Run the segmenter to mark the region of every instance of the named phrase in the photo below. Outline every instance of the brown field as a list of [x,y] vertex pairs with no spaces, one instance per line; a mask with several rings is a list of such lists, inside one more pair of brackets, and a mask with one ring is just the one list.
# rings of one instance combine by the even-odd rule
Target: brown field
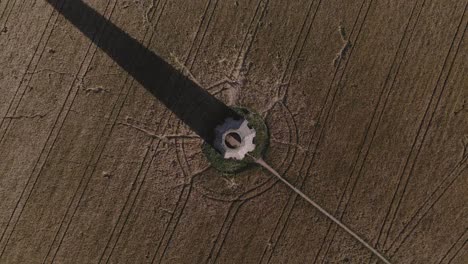
[[[467,264],[468,259],[468,69],[467,0],[85,0],[91,7],[185,75],[230,106],[245,106],[262,114],[270,130],[270,147],[264,158],[291,182],[375,246],[394,263]],[[85,29],[91,40],[44,0],[0,0],[0,263],[378,263],[377,259],[364,247],[264,170],[256,167],[235,175],[223,175],[211,167],[201,151],[201,140],[152,94],[95,44],[112,48],[116,43],[116,29],[83,16],[93,26]],[[52,0],[65,10],[71,1]]]

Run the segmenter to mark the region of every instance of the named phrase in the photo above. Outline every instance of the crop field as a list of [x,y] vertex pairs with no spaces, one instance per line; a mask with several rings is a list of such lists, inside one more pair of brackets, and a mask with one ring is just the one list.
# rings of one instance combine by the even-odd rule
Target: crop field
[[[372,253],[267,171],[258,166],[251,166],[237,173],[221,173],[209,162],[203,151],[203,140],[146,86],[150,83],[161,84],[170,68],[174,78],[187,78],[230,107],[246,107],[261,116],[268,127],[269,144],[263,158],[291,183],[345,224],[394,263],[421,264],[467,264],[468,258],[468,0],[47,0],[0,0],[0,263],[219,263],[224,264],[381,263]],[[168,66],[142,68],[148,56],[162,59]],[[186,95],[181,108],[190,107],[190,95]]]

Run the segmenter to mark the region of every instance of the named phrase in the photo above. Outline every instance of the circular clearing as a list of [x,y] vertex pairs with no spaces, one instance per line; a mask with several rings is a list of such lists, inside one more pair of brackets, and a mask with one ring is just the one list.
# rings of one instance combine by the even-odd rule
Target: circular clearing
[[[269,141],[269,136],[268,129],[262,117],[258,114],[246,108],[240,107],[232,107],[236,112],[245,118],[248,122],[249,127],[255,129],[256,135],[254,139],[255,149],[251,152],[249,154],[257,158],[262,157],[268,147]],[[203,152],[213,167],[221,172],[228,174],[234,174],[246,169],[254,164],[254,161],[251,157],[247,156],[242,160],[229,159],[225,159],[212,147],[208,144],[204,143],[202,149]],[[241,142],[240,137],[237,133],[229,133],[228,135],[232,136],[233,141]],[[225,139],[225,144],[230,148],[236,148],[236,144]]]

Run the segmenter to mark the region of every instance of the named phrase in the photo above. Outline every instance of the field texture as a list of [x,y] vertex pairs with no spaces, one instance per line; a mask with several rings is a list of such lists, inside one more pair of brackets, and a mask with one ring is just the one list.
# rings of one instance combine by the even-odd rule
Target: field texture
[[86,4],[113,23],[115,28],[93,16],[81,15],[88,27],[79,29],[63,16],[63,12],[77,12],[70,3],[78,0],[0,0],[0,263],[272,263],[379,263],[371,253],[266,171],[255,167],[234,175],[221,174],[211,166],[202,152],[202,140],[137,80],[134,73],[125,70],[102,49],[112,50],[119,45],[117,27],[229,106],[249,107],[264,117],[270,132],[270,146],[264,158],[291,182],[376,247],[394,263],[468,264],[468,71],[468,0],[84,0]]

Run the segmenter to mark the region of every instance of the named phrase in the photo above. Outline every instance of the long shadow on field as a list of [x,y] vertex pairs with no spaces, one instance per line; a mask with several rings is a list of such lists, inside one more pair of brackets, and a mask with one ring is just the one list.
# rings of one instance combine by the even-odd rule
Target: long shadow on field
[[241,118],[238,114],[200,87],[162,59],[86,4],[79,0],[56,1],[52,0],[45,0],[52,6],[110,57],[144,87],[163,103],[203,139],[208,143],[212,145],[214,138],[214,127],[224,121],[226,117]]

